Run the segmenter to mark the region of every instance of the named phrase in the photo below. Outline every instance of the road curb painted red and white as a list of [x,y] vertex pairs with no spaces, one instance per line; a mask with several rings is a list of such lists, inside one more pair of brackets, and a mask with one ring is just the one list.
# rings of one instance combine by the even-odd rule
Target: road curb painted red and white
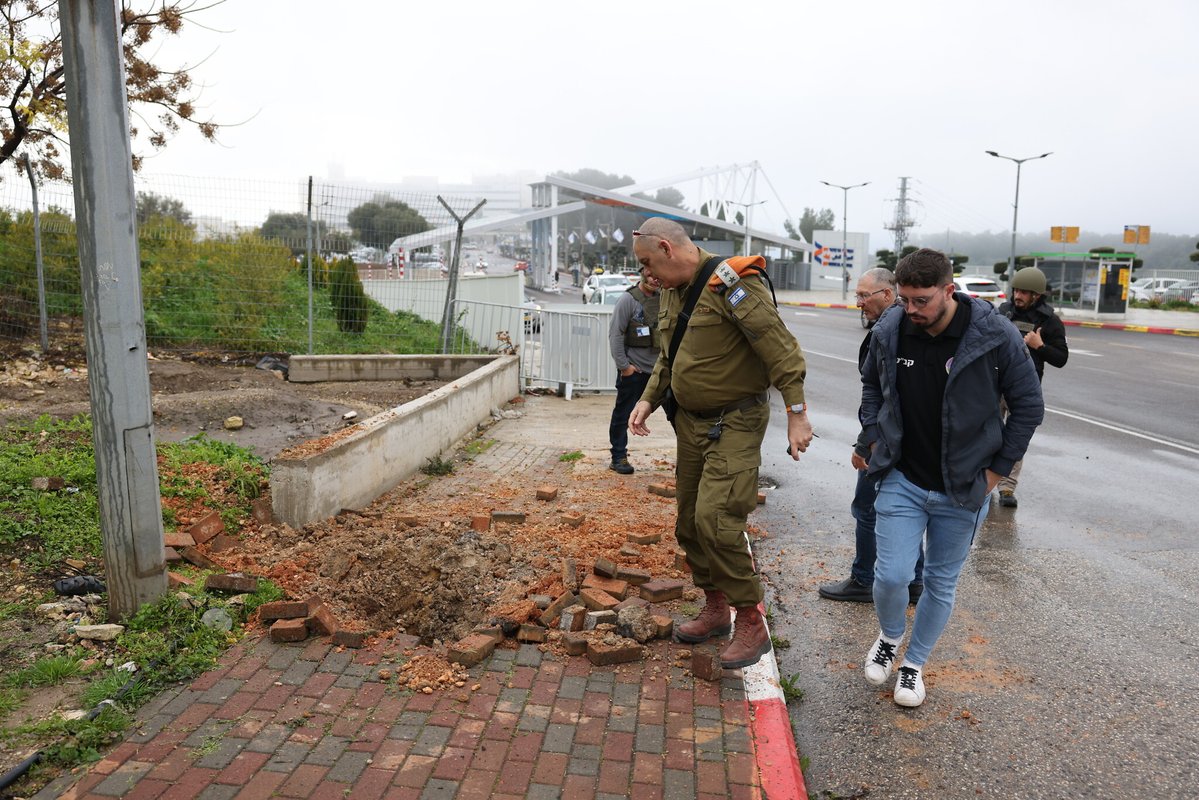
[[[807,800],[808,796],[803,778],[798,750],[793,735],[774,649],[752,666],[743,668],[742,675],[747,703],[749,707],[751,736],[760,782],[761,797],[771,800]],[[769,631],[764,604],[758,605],[769,636]]]
[[[1199,329],[1150,326],[1120,323],[1109,323],[1062,318],[1063,325],[1091,328],[1155,334],[1173,335],[1191,337],[1199,337]],[[857,305],[790,301],[782,301],[780,305],[796,307],[805,307],[858,310]]]

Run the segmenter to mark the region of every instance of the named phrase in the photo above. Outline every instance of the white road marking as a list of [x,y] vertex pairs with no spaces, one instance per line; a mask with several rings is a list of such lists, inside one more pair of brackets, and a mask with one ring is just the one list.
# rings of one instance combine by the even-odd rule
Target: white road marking
[[813,350],[812,350],[803,346],[802,351],[804,355],[814,355],[828,358],[848,363],[857,364],[857,358],[849,358]]
[[820,316],[817,312],[806,312],[796,311],[792,313],[794,316],[813,317]]
[[1045,411],[1110,430],[1146,440],[1160,445],[1177,449],[1195,455],[1199,455],[1199,449],[1194,448],[1174,442],[1148,435],[1126,428],[1106,423],[1087,417],[1062,410],[1046,407]]
[[1075,348],[1069,348],[1069,355],[1080,355],[1092,357],[1103,357],[1104,354]]

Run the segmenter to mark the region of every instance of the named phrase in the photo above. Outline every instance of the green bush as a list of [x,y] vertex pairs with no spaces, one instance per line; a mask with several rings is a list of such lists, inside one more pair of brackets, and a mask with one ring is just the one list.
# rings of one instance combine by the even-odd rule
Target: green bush
[[361,334],[366,328],[368,316],[369,304],[359,277],[356,264],[349,258],[342,258],[332,264],[330,286],[330,299],[339,330],[349,333]]

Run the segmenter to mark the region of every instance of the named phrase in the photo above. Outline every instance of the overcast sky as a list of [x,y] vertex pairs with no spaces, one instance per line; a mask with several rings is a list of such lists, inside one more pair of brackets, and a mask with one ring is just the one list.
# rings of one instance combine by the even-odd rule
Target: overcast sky
[[[781,231],[785,210],[796,217],[805,206],[834,208],[840,225],[842,192],[818,183],[872,183],[849,193],[849,229],[870,231],[872,248],[891,244],[883,225],[892,212],[900,176],[911,176],[919,232],[1010,230],[1016,166],[983,154],[988,149],[1019,158],[1054,151],[1021,171],[1020,232],[1062,224],[1115,233],[1126,224],[1149,224],[1155,232],[1198,234],[1199,2],[1182,0],[975,3],[958,0],[783,2],[462,2],[414,3],[295,0],[230,0],[198,17],[213,30],[192,26],[162,52],[164,64],[206,59],[192,74],[204,86],[202,105],[219,121],[245,123],[223,128],[216,146],[187,131],[146,164],[146,173],[282,180],[329,176],[332,164],[348,177],[387,181],[434,174],[448,180],[528,169],[542,172],[592,167],[646,181],[711,166],[758,161],[782,202],[760,180],[754,226]],[[695,184],[679,186],[696,206]]]

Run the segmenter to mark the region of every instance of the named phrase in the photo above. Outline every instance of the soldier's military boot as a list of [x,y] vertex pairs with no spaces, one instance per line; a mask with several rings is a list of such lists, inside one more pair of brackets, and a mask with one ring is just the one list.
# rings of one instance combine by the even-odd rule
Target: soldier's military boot
[[732,628],[730,620],[730,607],[724,592],[705,590],[706,602],[704,607],[695,619],[675,627],[675,637],[678,641],[688,643],[700,643],[714,636],[726,636]]
[[721,666],[726,669],[734,669],[749,666],[758,662],[762,656],[771,651],[772,645],[762,616],[757,606],[737,607],[735,632],[731,642],[721,653]]

